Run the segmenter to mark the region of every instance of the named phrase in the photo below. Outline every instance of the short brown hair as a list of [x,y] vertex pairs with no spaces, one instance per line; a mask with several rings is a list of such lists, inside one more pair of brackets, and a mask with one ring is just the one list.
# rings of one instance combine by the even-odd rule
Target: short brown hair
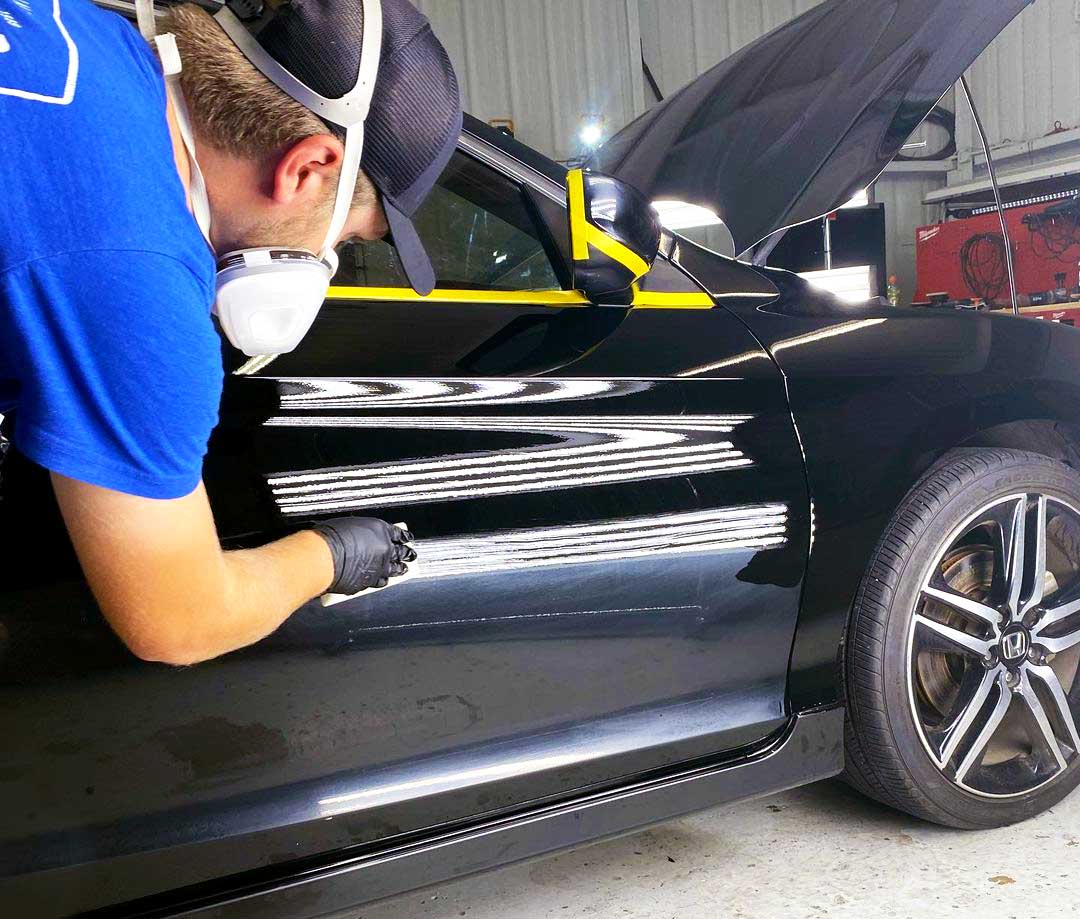
[[[283,92],[256,69],[206,11],[192,3],[172,7],[168,14],[166,29],[175,35],[183,64],[181,83],[195,129],[201,140],[222,151],[239,157],[261,159],[286,149],[309,136],[331,133],[327,125],[309,110]],[[353,207],[375,203],[376,193],[367,175],[361,170],[353,197]]]

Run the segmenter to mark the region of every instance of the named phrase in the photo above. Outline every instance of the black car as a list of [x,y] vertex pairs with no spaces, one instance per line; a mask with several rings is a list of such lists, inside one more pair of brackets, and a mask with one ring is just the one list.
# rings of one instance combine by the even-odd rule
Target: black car
[[1080,335],[1073,329],[1006,316],[844,305],[793,275],[718,256],[658,229],[639,189],[714,205],[743,249],[784,226],[822,214],[876,177],[917,123],[1024,1],[828,2],[712,70],[603,147],[591,172],[570,172],[471,119],[420,224],[441,282],[430,298],[411,292],[385,242],[352,247],[314,329],[297,351],[256,365],[235,356],[205,474],[220,533],[230,547],[259,543],[325,515],[359,511],[406,523],[419,536],[420,575],[390,590],[325,608],[311,603],[257,646],[187,669],[138,662],[108,630],[83,583],[43,474],[10,450],[2,466],[0,575],[0,911],[6,916],[314,916],[734,800],[840,774],[882,801],[942,824],[972,828],[1004,825],[1047,809],[1080,782],[1080,473]]

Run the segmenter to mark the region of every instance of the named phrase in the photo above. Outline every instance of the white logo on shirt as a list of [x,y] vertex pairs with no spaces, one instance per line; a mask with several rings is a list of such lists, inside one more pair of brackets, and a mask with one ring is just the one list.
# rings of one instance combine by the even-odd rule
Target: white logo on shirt
[[[78,50],[61,19],[60,0],[0,0],[0,94],[46,103],[68,105],[74,97],[78,71]],[[20,47],[23,34],[33,32],[37,40],[44,31],[51,46],[49,57],[56,62],[55,66],[41,67],[39,63],[40,48],[22,53],[35,55],[36,60],[29,67],[25,59],[20,59]]]

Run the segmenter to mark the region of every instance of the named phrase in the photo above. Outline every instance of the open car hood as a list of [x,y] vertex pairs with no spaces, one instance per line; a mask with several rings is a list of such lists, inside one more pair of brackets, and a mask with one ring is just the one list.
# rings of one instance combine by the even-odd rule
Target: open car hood
[[589,165],[634,185],[651,200],[672,199],[706,206],[719,214],[734,237],[737,252],[743,252],[777,230],[828,214],[875,180],[939,100],[1001,30],[1033,0],[829,0],[732,55],[638,118],[604,144]]

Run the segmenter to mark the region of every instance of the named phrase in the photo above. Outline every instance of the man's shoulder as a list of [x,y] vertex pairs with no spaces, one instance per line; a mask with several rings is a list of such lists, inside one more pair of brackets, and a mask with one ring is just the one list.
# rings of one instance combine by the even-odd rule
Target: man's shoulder
[[0,89],[0,96],[19,101],[10,103],[25,108],[35,104],[59,107],[69,106],[101,59],[111,59],[119,79],[148,78],[152,74],[153,60],[146,42],[133,42],[139,35],[120,15],[99,8],[87,0],[54,0],[50,2],[14,2],[0,11]]
[[0,54],[0,160],[0,187],[4,188],[5,209],[0,218],[0,270],[58,252],[75,251],[87,245],[119,250],[146,249],[172,253],[201,274],[209,254],[187,207],[184,189],[177,172],[167,119],[163,78],[152,52],[132,26],[117,15],[95,7],[86,0],[59,0],[55,22],[41,15],[46,3],[26,4],[33,16],[19,4],[12,6],[24,19],[8,52]]

